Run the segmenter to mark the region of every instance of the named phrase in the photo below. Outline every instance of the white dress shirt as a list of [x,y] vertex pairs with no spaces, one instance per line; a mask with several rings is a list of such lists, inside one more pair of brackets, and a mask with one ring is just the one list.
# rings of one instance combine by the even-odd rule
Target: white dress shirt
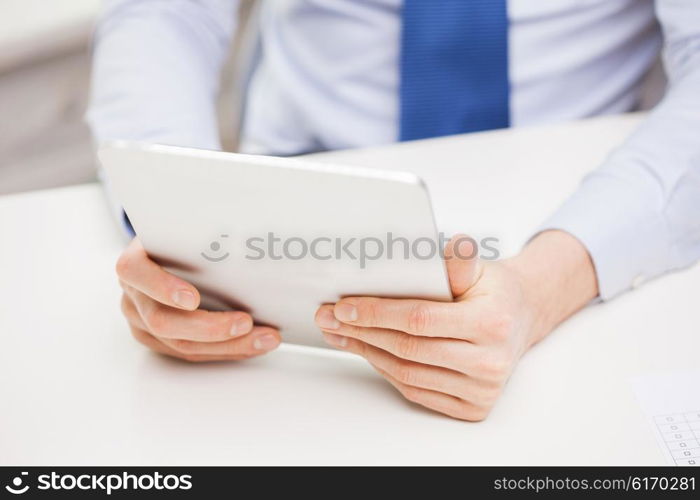
[[[541,227],[566,230],[585,244],[595,264],[602,299],[610,298],[641,280],[688,265],[700,257],[700,0],[509,0],[509,63],[511,124],[515,126],[546,123],[628,111],[638,104],[641,82],[662,49],[670,86],[666,96],[638,131],[597,170],[586,177],[578,191]],[[397,141],[399,124],[398,101],[401,16],[401,0],[263,0],[260,18],[260,54],[248,87],[240,150],[250,153],[281,155],[382,144]],[[220,69],[236,28],[237,0],[109,0],[96,34],[92,103],[88,116],[97,141],[118,138],[214,149],[220,148],[215,107]]]

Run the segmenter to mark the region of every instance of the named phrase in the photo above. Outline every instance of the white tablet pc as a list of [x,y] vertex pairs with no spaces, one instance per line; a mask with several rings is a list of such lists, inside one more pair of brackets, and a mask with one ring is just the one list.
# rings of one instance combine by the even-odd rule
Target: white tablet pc
[[374,296],[452,300],[442,254],[446,239],[438,235],[427,190],[419,178],[409,173],[323,164],[293,159],[235,154],[138,143],[112,142],[101,147],[98,154],[115,195],[124,208],[140,240],[151,257],[176,274],[196,285],[204,298],[202,306],[211,309],[240,309],[250,312],[257,323],[277,326],[285,342],[324,347],[320,332],[313,322],[318,305],[334,302],[344,296]]

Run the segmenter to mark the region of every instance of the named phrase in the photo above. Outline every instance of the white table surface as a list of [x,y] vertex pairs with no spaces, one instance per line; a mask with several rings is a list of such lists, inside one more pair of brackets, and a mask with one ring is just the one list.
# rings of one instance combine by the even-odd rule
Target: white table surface
[[[658,279],[608,304],[590,307],[562,327],[525,356],[497,407],[486,421],[476,424],[452,420],[408,404],[362,361],[340,353],[285,347],[266,357],[242,363],[193,365],[154,355],[131,339],[118,307],[119,293],[113,266],[123,244],[98,185],[87,185],[0,198],[0,464],[662,464],[662,455],[631,391],[630,376],[654,371],[696,366],[700,347],[700,267]],[[568,125],[483,134],[316,156],[322,160],[415,170],[428,181],[442,228],[500,237],[507,252],[516,249],[529,233],[638,122],[637,116],[597,119]]]

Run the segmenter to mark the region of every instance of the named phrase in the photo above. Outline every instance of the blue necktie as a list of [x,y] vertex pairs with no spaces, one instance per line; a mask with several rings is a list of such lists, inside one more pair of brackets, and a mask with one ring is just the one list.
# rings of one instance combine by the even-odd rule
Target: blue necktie
[[409,140],[508,127],[510,123],[509,107],[508,52],[508,20],[505,0],[404,0],[402,42],[401,47],[400,140]]

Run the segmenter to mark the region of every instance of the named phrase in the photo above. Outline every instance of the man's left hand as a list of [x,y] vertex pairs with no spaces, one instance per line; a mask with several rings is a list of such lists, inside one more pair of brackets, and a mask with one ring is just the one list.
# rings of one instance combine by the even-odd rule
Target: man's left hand
[[[535,290],[533,259],[549,258],[539,243],[534,250],[512,259],[495,262],[483,262],[476,258],[473,240],[458,235],[449,242],[445,254],[450,284],[454,298],[453,302],[365,297],[344,298],[334,305],[323,305],[316,313],[316,323],[323,331],[326,341],[335,347],[364,357],[408,400],[458,419],[477,421],[484,419],[492,409],[521,356],[563,318],[553,319],[541,309],[544,285]],[[567,243],[581,244],[566,233],[554,232]],[[589,262],[588,279],[595,285],[592,266],[584,249],[585,261]],[[576,303],[585,304],[589,299],[579,297]],[[551,311],[563,309],[551,303]],[[595,296],[594,289],[582,293]],[[564,259],[572,257],[570,250]]]

